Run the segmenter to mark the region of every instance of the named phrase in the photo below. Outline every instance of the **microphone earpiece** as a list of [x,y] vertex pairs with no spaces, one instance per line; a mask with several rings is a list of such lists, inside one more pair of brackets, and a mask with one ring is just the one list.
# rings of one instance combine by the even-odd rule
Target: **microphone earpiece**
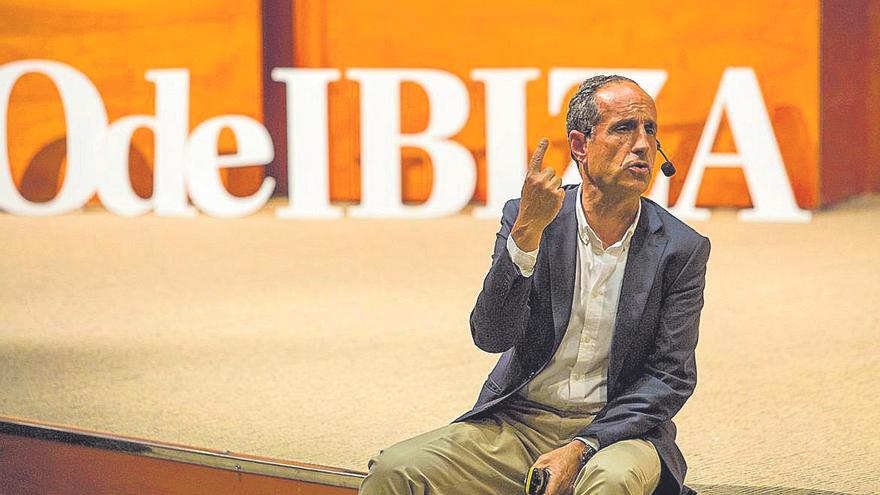
[[662,155],[665,161],[661,166],[661,170],[666,177],[670,177],[676,173],[675,167],[663,151],[659,140],[656,140],[657,144],[657,148],[658,152]]

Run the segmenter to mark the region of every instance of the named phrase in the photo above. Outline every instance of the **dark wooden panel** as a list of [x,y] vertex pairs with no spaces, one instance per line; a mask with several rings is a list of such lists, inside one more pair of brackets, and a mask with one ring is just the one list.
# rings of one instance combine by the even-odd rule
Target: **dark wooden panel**
[[52,426],[13,421],[0,421],[0,494],[134,494],[234,494],[349,495],[357,493],[357,487],[363,474],[339,469],[245,455],[197,449]]
[[869,191],[868,168],[870,162],[869,127],[869,42],[868,0],[851,0],[844,9],[839,2],[822,2],[821,11],[820,139],[821,205],[828,205]]

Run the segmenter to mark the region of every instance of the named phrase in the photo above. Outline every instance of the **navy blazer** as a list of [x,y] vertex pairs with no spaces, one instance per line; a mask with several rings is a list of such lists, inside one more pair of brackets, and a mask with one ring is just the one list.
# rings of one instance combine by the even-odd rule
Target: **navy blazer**
[[[661,461],[661,479],[655,494],[691,493],[683,484],[687,463],[675,443],[676,428],[671,419],[695,390],[696,380],[695,351],[711,242],[649,199],[641,198],[641,215],[630,244],[610,351],[607,384],[607,404],[578,436],[593,436],[604,447],[624,439],[642,438],[654,443]],[[454,421],[461,421],[488,413],[520,390],[549,363],[567,328],[572,305],[577,257],[577,185],[568,185],[562,208],[543,233],[533,276],[523,277],[509,256],[506,243],[519,209],[519,199],[508,201],[504,208],[490,268],[469,320],[475,345],[488,352],[503,353],[484,384],[474,408]]]

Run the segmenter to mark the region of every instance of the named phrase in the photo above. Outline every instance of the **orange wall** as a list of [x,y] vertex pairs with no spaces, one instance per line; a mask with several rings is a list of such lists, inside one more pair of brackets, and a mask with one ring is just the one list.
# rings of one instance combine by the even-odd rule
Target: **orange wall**
[[[681,172],[672,179],[672,200],[677,196],[694,152],[724,68],[731,66],[752,66],[756,72],[798,204],[802,207],[818,207],[819,77],[819,2],[804,0],[724,2],[636,0],[617,7],[606,2],[562,1],[549,5],[523,0],[472,2],[460,0],[430,3],[390,0],[380,3],[339,0],[327,4],[320,0],[293,0],[293,58],[296,66],[348,68],[365,67],[432,67],[452,72],[468,85],[472,116],[455,139],[470,148],[478,163],[477,200],[485,200],[485,123],[483,85],[468,79],[473,68],[534,67],[541,69],[542,77],[527,86],[528,143],[531,151],[540,136],[549,136],[552,143],[545,162],[561,170],[567,161],[563,114],[552,118],[547,111],[547,72],[554,67],[614,67],[666,69],[669,77],[658,98],[661,138]],[[342,81],[330,84],[331,196],[334,200],[358,200],[360,192],[358,91],[354,82]],[[751,205],[740,169],[709,169],[706,174],[697,204],[740,206]],[[431,171],[428,156],[419,150],[403,150],[403,198],[423,201],[431,187]],[[405,133],[423,130],[430,112],[420,88],[404,85],[402,127]],[[717,152],[730,148],[730,138],[722,133],[716,144]]]
[[[672,180],[671,201],[679,194],[724,67],[747,66],[755,69],[797,201],[801,207],[813,208],[880,188],[880,0],[858,0],[846,3],[792,0],[727,2],[634,0],[621,7],[598,2],[561,0],[549,6],[523,0],[427,3],[388,0],[379,5],[351,0],[266,0],[262,2],[135,0],[122,3],[106,0],[28,2],[9,0],[0,5],[0,63],[41,57],[69,64],[85,74],[100,91],[111,122],[126,115],[154,113],[154,86],[143,78],[147,68],[189,68],[191,85],[190,127],[219,114],[244,114],[265,121],[276,142],[276,159],[271,169],[278,178],[278,194],[286,190],[283,85],[267,80],[268,70],[275,66],[354,68],[416,67],[445,69],[463,80],[470,94],[471,116],[455,139],[469,147],[478,164],[477,202],[486,199],[484,87],[468,77],[474,68],[537,67],[542,77],[527,86],[528,148],[543,135],[552,138],[547,163],[561,170],[567,160],[563,114],[551,118],[547,110],[547,74],[553,67],[616,67],[665,69],[669,77],[657,100],[663,141],[680,171]],[[65,156],[63,111],[56,89],[46,77],[32,74],[22,77],[12,92],[8,121],[12,175],[25,197],[38,202],[52,198],[63,177]],[[330,85],[331,199],[357,202],[360,196],[358,90],[355,83],[344,80]],[[702,205],[746,207],[750,202],[741,170],[720,168],[707,171],[697,203]],[[422,150],[404,149],[402,166],[404,199],[422,201],[431,190],[431,162]],[[152,193],[152,135],[143,129],[134,136],[130,169],[136,192],[145,197]],[[423,130],[430,113],[422,89],[408,84],[403,87],[403,131]],[[222,171],[232,193],[246,196],[256,190],[265,172],[262,166]],[[729,133],[723,132],[715,144],[718,151],[733,149]],[[235,141],[225,134],[220,151],[234,151]],[[262,34],[261,22],[270,28]]]
[[[207,118],[222,114],[237,113],[261,120],[260,2],[239,2],[232,0],[130,0],[123,2],[107,0],[86,0],[78,2],[51,0],[36,3],[26,0],[6,0],[0,6],[0,64],[23,59],[50,59],[70,65],[86,75],[101,93],[110,121],[132,114],[154,114],[154,85],[143,78],[145,71],[152,68],[188,68],[190,73],[190,117],[191,129]],[[65,125],[62,106],[57,91],[49,79],[41,75],[29,74],[21,78],[12,91],[8,121],[12,175],[24,196],[32,201],[46,201],[54,196],[63,173]],[[130,169],[135,191],[146,198],[152,191],[152,134],[147,131],[138,131],[134,138]],[[252,194],[258,187],[264,173],[263,167],[249,167],[222,172],[230,175],[230,189],[236,195]],[[221,139],[220,151],[235,151],[235,141],[228,134]]]

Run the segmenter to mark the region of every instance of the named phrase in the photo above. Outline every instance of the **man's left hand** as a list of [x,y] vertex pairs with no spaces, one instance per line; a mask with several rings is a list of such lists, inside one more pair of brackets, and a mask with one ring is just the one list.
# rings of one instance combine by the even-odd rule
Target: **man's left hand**
[[549,482],[545,491],[544,495],[569,495],[573,493],[574,483],[581,468],[581,457],[587,447],[584,443],[578,440],[573,440],[568,444],[540,456],[532,466],[536,468],[547,468],[550,474]]

